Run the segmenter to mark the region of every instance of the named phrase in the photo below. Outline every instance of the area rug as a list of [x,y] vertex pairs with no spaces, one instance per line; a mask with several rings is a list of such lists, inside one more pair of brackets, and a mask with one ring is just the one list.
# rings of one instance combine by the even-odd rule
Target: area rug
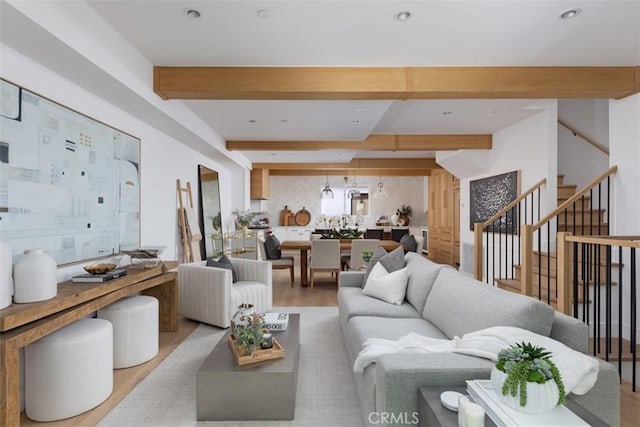
[[252,421],[196,422],[195,373],[226,330],[202,324],[182,343],[150,374],[97,425],[101,427],[145,426],[244,426],[248,427],[269,426],[298,426],[305,427],[334,426],[364,426],[359,403],[340,328],[337,307],[288,307],[274,309],[274,311],[301,312],[301,345],[295,414],[295,419],[290,421]]

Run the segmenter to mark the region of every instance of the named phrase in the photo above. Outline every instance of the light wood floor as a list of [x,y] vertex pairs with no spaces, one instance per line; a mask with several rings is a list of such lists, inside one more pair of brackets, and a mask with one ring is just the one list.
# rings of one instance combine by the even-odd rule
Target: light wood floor
[[[47,426],[87,426],[94,425],[112,409],[146,376],[151,372],[197,327],[198,323],[190,320],[180,318],[180,332],[160,334],[160,347],[158,356],[152,360],[139,366],[115,371],[114,382],[114,392],[105,402],[93,410],[75,417],[59,422],[47,423]],[[334,278],[328,273],[318,274],[313,289],[300,287],[299,262],[295,269],[296,276],[293,289],[290,285],[288,270],[273,270],[273,306],[278,307],[301,306],[337,306],[337,286]],[[633,427],[639,425],[640,415],[640,388],[635,394],[628,383],[620,386],[621,396],[621,414],[623,427]],[[34,422],[26,418],[23,412],[21,421],[21,425],[35,426],[44,424]]]

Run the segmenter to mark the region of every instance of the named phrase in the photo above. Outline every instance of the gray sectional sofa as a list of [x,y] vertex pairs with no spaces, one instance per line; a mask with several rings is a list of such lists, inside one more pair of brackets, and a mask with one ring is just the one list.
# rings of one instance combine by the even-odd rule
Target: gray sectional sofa
[[[408,282],[405,300],[401,305],[394,305],[363,294],[365,272],[342,272],[340,276],[340,288],[338,293],[340,320],[351,367],[367,339],[373,337],[395,340],[411,332],[435,338],[448,339],[491,326],[510,326],[523,328],[559,341],[571,348],[584,353],[588,352],[588,330],[586,325],[578,320],[556,312],[549,306],[532,298],[508,292],[480,282],[448,266],[437,264],[415,253],[407,253],[405,257],[408,276]],[[493,361],[455,353],[398,353],[382,355],[362,373],[354,373],[354,379],[359,396],[364,419],[367,424],[378,421],[380,417],[369,417],[370,413],[387,413],[399,415],[410,414],[403,419],[412,420],[411,414],[417,411],[418,388],[424,386],[464,385],[467,379],[489,378]],[[620,424],[619,377],[614,365],[601,361],[597,383],[587,394],[580,396],[570,395],[573,399],[612,426]]]

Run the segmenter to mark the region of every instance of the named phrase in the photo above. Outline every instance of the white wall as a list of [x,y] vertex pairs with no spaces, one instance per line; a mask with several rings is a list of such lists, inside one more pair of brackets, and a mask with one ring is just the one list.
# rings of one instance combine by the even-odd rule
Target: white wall
[[3,60],[0,75],[4,78],[52,100],[141,139],[141,245],[164,245],[168,247],[162,255],[163,259],[177,259],[177,249],[180,244],[177,232],[177,206],[176,179],[181,179],[183,183],[191,182],[194,199],[197,204],[197,165],[202,164],[219,172],[220,176],[222,211],[225,216],[231,209],[231,175],[228,169],[125,112],[119,108],[104,101],[37,63],[4,45],[0,45]]
[[[596,148],[578,136],[574,136],[572,132],[563,126],[558,125],[558,174],[565,175],[564,183],[577,185],[579,190],[609,168],[609,156]],[[559,118],[596,142],[606,147],[609,147],[609,101],[605,99],[580,99],[576,100],[558,100],[558,112]]]
[[[609,132],[610,144],[610,165],[618,165],[618,170],[613,180],[613,203],[615,207],[611,234],[640,236],[640,93],[620,100],[611,100],[609,104],[610,118]],[[630,311],[628,307],[630,299],[630,267],[629,250],[625,250],[623,257],[623,281],[622,292],[624,304],[623,313],[623,329],[625,338],[629,338],[628,334],[630,322]],[[640,284],[640,268],[636,273],[636,282]],[[639,260],[640,251],[636,250],[636,266]],[[636,336],[640,338],[640,329],[636,329]],[[637,304],[640,304],[640,294],[636,299]]]
[[[410,226],[419,226],[426,225],[426,177],[382,177],[382,181],[389,197],[381,202],[373,198],[373,191],[377,189],[377,184],[380,180],[380,176],[357,176],[356,180],[358,187],[369,186],[370,214],[365,220],[364,227],[374,227],[376,218],[381,215],[391,216],[402,204],[409,205],[413,208],[413,215],[410,220]],[[327,180],[327,176],[271,176],[270,181],[270,196],[267,205],[268,216],[272,225],[279,225],[279,214],[286,204],[294,214],[304,207],[311,213],[311,220],[310,225],[314,227],[316,219],[320,216],[320,209],[321,203],[320,192]],[[329,183],[332,188],[341,187],[345,185],[343,177],[329,176]],[[349,176],[347,186],[350,187],[353,182],[353,177]]]
[[[461,244],[473,244],[473,233],[470,229],[469,190],[469,181],[516,170],[521,170],[521,191],[525,191],[538,181],[546,177],[548,181],[541,194],[541,208],[542,216],[550,207],[555,207],[556,202],[557,162],[557,103],[554,99],[541,102],[536,106],[543,109],[540,113],[493,134],[493,147],[490,153],[490,167],[488,173],[461,180],[461,203],[460,216]],[[466,263],[473,261],[461,257],[461,269],[465,271],[473,271],[473,266]]]

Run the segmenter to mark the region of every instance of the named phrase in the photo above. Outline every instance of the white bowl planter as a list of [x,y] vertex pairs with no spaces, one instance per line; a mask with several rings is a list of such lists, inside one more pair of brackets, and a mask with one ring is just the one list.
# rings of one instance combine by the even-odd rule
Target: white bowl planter
[[531,414],[541,414],[549,412],[557,406],[559,398],[559,391],[556,382],[552,379],[543,384],[533,382],[527,384],[527,403],[524,407],[520,405],[520,395],[519,390],[515,397],[508,394],[505,397],[502,393],[502,387],[504,382],[507,377],[507,374],[499,370],[494,366],[491,373],[491,382],[495,392],[505,405],[516,410]]

